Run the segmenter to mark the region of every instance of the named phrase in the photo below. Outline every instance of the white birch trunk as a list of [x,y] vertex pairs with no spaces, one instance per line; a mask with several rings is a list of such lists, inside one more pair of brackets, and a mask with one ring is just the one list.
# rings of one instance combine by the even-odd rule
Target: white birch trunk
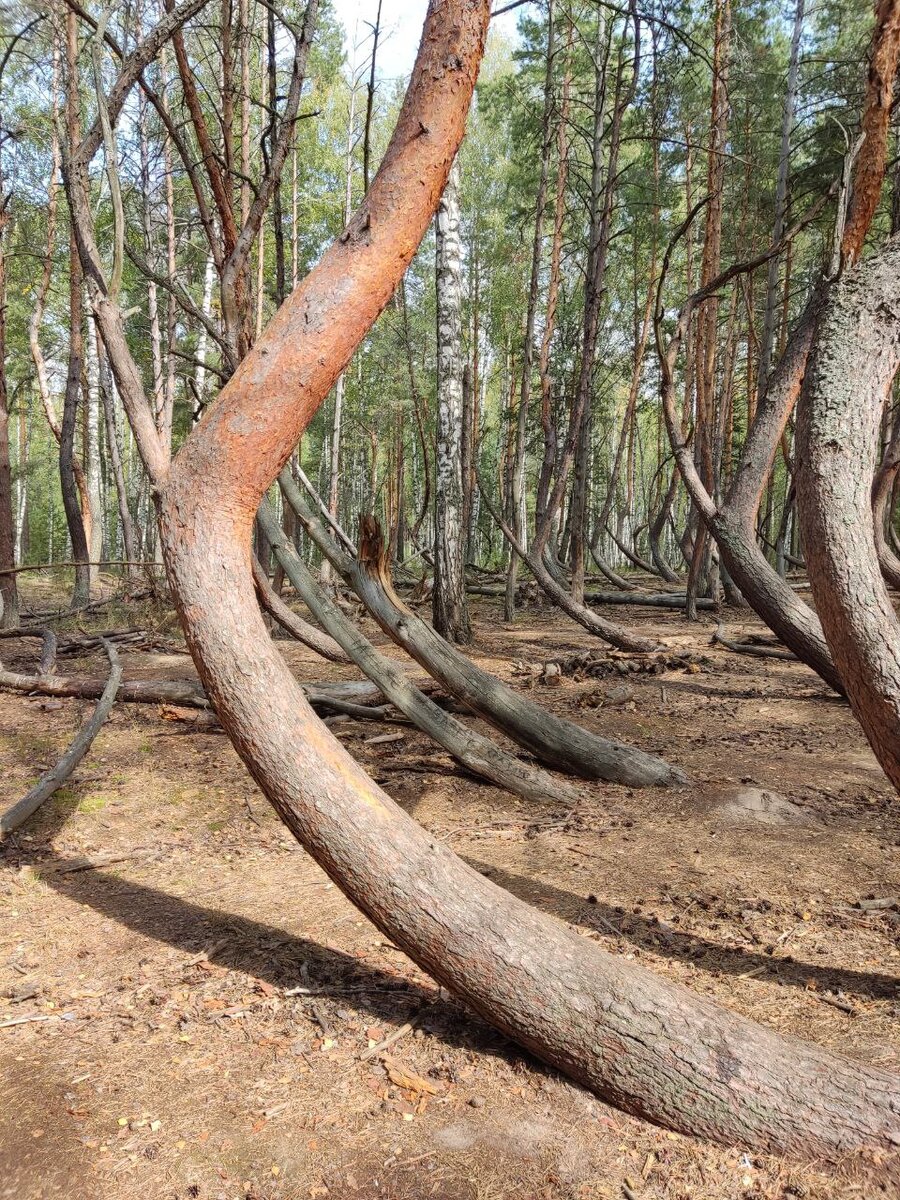
[[459,231],[459,164],[454,164],[436,215],[437,375],[437,438],[435,506],[435,581],[433,595],[433,622],[436,629],[450,641],[469,642],[471,635],[466,597],[463,552],[463,491],[462,466],[463,375],[461,325],[461,253]]
[[[205,402],[204,396],[207,372],[206,361],[206,356],[208,345],[208,333],[205,326],[201,326],[198,337],[194,383],[198,405],[202,408]],[[202,311],[205,316],[210,316],[212,308],[212,294],[215,271],[214,259],[209,255],[206,262],[202,303]]]

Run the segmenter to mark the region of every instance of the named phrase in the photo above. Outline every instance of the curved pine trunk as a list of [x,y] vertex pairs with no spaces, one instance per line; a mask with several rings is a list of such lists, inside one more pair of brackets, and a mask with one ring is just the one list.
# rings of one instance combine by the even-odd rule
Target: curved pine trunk
[[879,253],[847,273],[835,287],[821,319],[802,394],[797,425],[797,482],[800,518],[810,584],[825,635],[854,712],[889,779],[900,789],[900,627],[878,563],[871,497],[884,400],[900,365],[900,234]]
[[900,559],[888,537],[893,510],[900,464],[900,421],[895,421],[891,437],[880,466],[875,474],[872,487],[873,530],[877,555],[881,571],[886,583],[892,588],[900,590]]
[[251,530],[259,501],[341,369],[390,296],[428,223],[461,136],[490,14],[487,0],[432,0],[417,66],[391,147],[360,215],[280,311],[160,484],[160,531],[172,587],[200,675],[235,746],[282,819],[351,899],[416,961],[517,1042],[626,1110],[687,1132],[772,1150],[833,1158],[854,1148],[891,1149],[900,1144],[900,1096],[894,1076],[763,1029],[582,939],[560,922],[521,903],[462,862],[393,803],[316,720],[266,632],[254,599],[250,560]]

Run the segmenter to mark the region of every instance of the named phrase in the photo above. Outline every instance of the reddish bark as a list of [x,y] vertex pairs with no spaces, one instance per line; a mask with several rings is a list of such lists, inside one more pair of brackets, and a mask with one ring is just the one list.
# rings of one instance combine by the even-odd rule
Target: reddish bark
[[894,86],[900,48],[900,0],[878,0],[869,63],[866,103],[862,123],[863,142],[854,169],[853,195],[847,221],[843,232],[841,250],[843,262],[850,266],[859,260],[866,235],[879,202],[883,183]]

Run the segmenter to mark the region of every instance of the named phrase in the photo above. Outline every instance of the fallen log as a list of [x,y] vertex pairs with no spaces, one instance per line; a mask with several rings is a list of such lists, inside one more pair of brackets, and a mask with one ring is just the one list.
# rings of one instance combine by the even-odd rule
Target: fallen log
[[[0,689],[19,693],[90,699],[98,699],[102,694],[105,686],[102,681],[90,676],[61,676],[27,675],[0,669]],[[122,681],[117,698],[122,702],[155,704],[166,703],[204,708],[210,705],[201,686],[197,681],[185,679],[172,681],[160,680],[138,680]]]
[[[176,680],[126,680],[120,684],[117,700],[129,703],[165,704],[199,708],[211,707],[200,683],[193,679]],[[315,709],[342,712],[371,718],[373,710],[363,705],[361,701],[385,701],[379,688],[367,681],[301,683],[309,702]],[[22,693],[90,699],[99,698],[103,692],[103,681],[87,676],[55,676],[27,675],[0,670],[0,689]]]
[[[592,591],[585,593],[585,600],[593,604],[612,605],[631,605],[680,610],[685,608],[686,598],[684,593],[661,593]],[[717,602],[706,597],[698,597],[696,602],[698,609],[713,610],[717,607]]]
[[110,662],[110,673],[98,703],[89,717],[84,721],[75,737],[54,767],[20,800],[0,816],[0,840],[20,826],[50,797],[69,779],[78,764],[84,757],[112,709],[122,678],[122,670],[117,651],[111,643],[107,642],[103,644]]
[[733,652],[750,656],[765,658],[771,658],[795,662],[800,661],[794,653],[787,648],[761,644],[752,640],[743,642],[735,641],[725,637],[721,621],[711,639],[711,644],[719,644]]
[[[584,592],[585,601],[592,604],[653,607],[677,610],[684,610],[686,601],[685,594],[676,592],[652,593],[638,591],[616,592],[592,590]],[[489,585],[469,584],[466,589],[469,594],[491,597],[503,597],[504,588]],[[707,597],[698,597],[697,603],[698,609],[713,610],[717,608],[717,602]]]

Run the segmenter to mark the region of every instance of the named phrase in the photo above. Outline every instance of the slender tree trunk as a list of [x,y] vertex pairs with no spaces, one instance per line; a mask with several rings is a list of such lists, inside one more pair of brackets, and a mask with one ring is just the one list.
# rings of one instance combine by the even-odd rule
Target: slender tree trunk
[[[0,627],[7,628],[15,627],[19,620],[19,604],[16,577],[14,572],[16,537],[13,510],[13,498],[9,427],[9,406],[6,367],[6,260],[5,242],[10,222],[9,198],[5,193],[5,180],[0,159]],[[25,463],[19,461],[20,474],[24,480]]]
[[428,422],[428,412],[427,399],[421,392],[416,374],[410,327],[405,282],[405,278],[400,284],[398,291],[402,317],[405,352],[411,395],[422,462],[423,481],[420,506],[411,530],[411,537],[414,543],[418,540],[420,530],[431,509],[431,466],[428,439],[426,435],[426,426]]
[[[177,330],[175,296],[170,292],[167,297],[166,314],[166,359],[163,401],[158,423],[161,440],[171,454],[176,383],[176,358],[175,349]],[[174,178],[171,141],[168,132],[163,130],[163,164],[165,197],[166,259],[168,276],[171,280],[177,278],[176,257],[175,208]],[[168,60],[165,46],[160,57],[161,90],[161,102],[168,109]],[[207,299],[205,310],[208,314],[209,303]]]
[[[207,371],[206,360],[208,344],[208,334],[205,326],[201,326],[198,334],[196,358],[197,362],[194,373],[193,382],[194,393],[197,405],[196,420],[205,405],[205,392]],[[205,315],[209,316],[211,312],[212,292],[215,270],[214,258],[207,256],[204,279],[204,287],[201,305],[202,311]]]
[[[527,531],[524,488],[525,452],[528,412],[530,404],[534,358],[535,325],[539,295],[543,237],[543,225],[554,136],[552,116],[554,99],[553,90],[553,72],[555,48],[555,13],[554,0],[547,0],[547,42],[545,63],[540,170],[536,200],[530,276],[523,348],[523,357],[517,419],[515,461],[512,477],[512,491],[511,526],[520,542],[526,542]],[[518,556],[511,547],[503,618],[509,622],[515,618],[515,592]]]
[[377,55],[381,29],[382,0],[378,0],[375,21],[372,27],[372,49],[370,61],[370,71],[367,85],[366,108],[363,143],[363,183],[364,193],[368,191],[370,179],[371,151],[371,135],[376,85],[376,71]]
[[[20,409],[18,427],[18,454],[19,476],[17,483],[17,495],[15,537],[15,560],[22,563],[29,549],[29,504],[28,473],[29,451],[31,443],[30,431],[31,425],[31,405],[27,404]],[[49,504],[48,523],[52,526],[53,507]],[[52,561],[52,557],[48,552],[48,561]],[[48,541],[52,542],[52,537],[48,537]]]
[[[280,171],[274,185],[272,200],[272,215],[274,232],[276,275],[276,306],[281,306],[287,293],[284,233],[281,186],[281,175]],[[271,124],[269,139],[269,152],[270,160],[274,157],[277,138],[277,98],[278,94],[276,66],[277,61],[276,54],[275,13],[273,7],[267,7],[267,40],[268,90],[270,110],[269,120]]]
[[550,367],[550,357],[555,329],[561,274],[561,261],[566,209],[568,166],[568,127],[571,97],[572,51],[574,36],[574,21],[568,19],[564,70],[559,113],[556,125],[556,154],[557,166],[553,224],[546,306],[538,363],[541,397],[541,420],[544,448],[535,501],[535,529],[542,529],[546,520],[552,521],[547,512],[557,457],[558,443],[557,425],[553,408],[553,384]]
[[128,494],[123,464],[121,440],[116,417],[114,384],[99,331],[92,320],[91,326],[96,338],[100,394],[103,406],[106,432],[106,445],[114,480],[123,544],[123,556],[128,564],[126,571],[127,578],[136,579],[140,575],[138,546],[128,500]]
[[88,544],[89,567],[91,587],[95,588],[99,580],[99,562],[103,555],[103,508],[100,487],[100,418],[99,373],[95,339],[88,336],[86,348],[86,370],[83,377],[83,410],[82,459],[90,516],[90,536]]
[[461,256],[459,236],[459,167],[454,164],[438,208],[436,223],[437,361],[438,390],[435,507],[435,579],[432,599],[433,621],[436,630],[450,642],[468,643],[471,636],[465,586],[465,566],[463,558],[462,397],[461,290]]
[[[707,173],[707,192],[710,198],[707,206],[700,286],[705,287],[720,273],[725,171],[725,154],[729,107],[727,94],[731,28],[731,0],[717,0]],[[708,492],[714,496],[718,490],[713,453],[713,441],[716,424],[716,368],[719,302],[715,295],[701,303],[698,313],[696,333],[696,406],[694,446],[699,474]],[[710,547],[707,526],[698,520],[687,583],[685,615],[691,620],[697,620],[696,597],[702,591],[709,593]]]
[[[6,286],[4,237],[9,219],[8,211],[4,210],[0,215],[0,606],[0,626],[7,628],[17,626],[19,617],[18,591],[14,572],[16,539],[13,512],[12,478],[10,452],[8,396],[5,365]],[[20,471],[24,476],[25,464],[20,462]],[[4,182],[0,174],[0,191]]]
[[[328,500],[328,513],[334,521],[338,520],[338,512],[340,477],[340,458],[345,388],[345,375],[342,371],[336,382],[334,394],[334,404],[331,431]],[[344,224],[349,221],[352,209],[353,177],[353,152],[355,131],[356,79],[355,60],[351,70],[349,106],[344,161]],[[322,564],[320,576],[323,585],[331,581],[331,568],[326,558]]]
[[[594,89],[593,130],[591,149],[590,211],[579,368],[570,422],[570,430],[560,469],[568,470],[567,461],[574,467],[568,519],[570,541],[569,560],[572,572],[572,595],[576,604],[583,604],[585,560],[583,540],[587,501],[587,464],[592,417],[592,394],[596,350],[603,290],[609,227],[607,219],[608,199],[604,186],[604,151],[607,132],[606,119],[607,68],[611,49],[611,35],[605,12],[598,8],[596,37],[593,52]],[[615,115],[619,113],[619,97],[622,79],[622,60],[620,55],[616,81]],[[610,160],[605,174],[607,189],[613,185],[612,141],[610,141]],[[548,517],[563,498],[560,486],[562,479],[558,477],[555,492],[556,506],[551,499]],[[546,526],[535,535],[539,552],[543,551],[548,530]]]
[[[799,54],[804,15],[805,0],[797,0],[793,26],[787,83],[783,107],[780,150],[776,186],[773,243],[780,242],[785,229],[791,144],[799,71]],[[762,402],[771,370],[777,311],[779,275],[779,257],[773,256],[768,266],[765,311],[758,366],[757,391],[757,403]]]
[[[70,299],[69,323],[70,335],[68,365],[60,439],[59,471],[63,501],[72,548],[72,557],[77,562],[71,606],[79,609],[90,602],[89,542],[75,478],[75,435],[83,365],[83,280],[81,263],[73,229],[69,237]],[[73,11],[67,9],[65,18],[67,83],[66,126],[70,147],[80,142],[80,100],[78,82],[78,47],[77,18]]]

